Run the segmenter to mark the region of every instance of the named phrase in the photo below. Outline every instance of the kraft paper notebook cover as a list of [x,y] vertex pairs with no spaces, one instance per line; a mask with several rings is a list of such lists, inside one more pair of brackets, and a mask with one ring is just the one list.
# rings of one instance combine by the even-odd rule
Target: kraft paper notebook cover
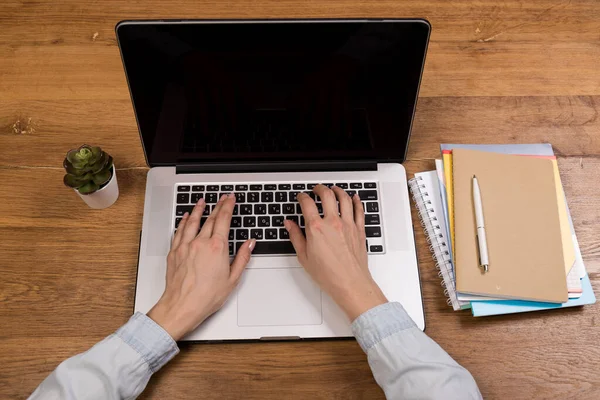
[[[458,292],[505,298],[563,303],[568,300],[559,208],[552,160],[459,149],[454,149],[453,154],[453,175],[456,278]],[[475,222],[472,195],[472,178],[475,174],[478,178],[482,197],[490,264],[489,272],[484,275],[479,267]]]

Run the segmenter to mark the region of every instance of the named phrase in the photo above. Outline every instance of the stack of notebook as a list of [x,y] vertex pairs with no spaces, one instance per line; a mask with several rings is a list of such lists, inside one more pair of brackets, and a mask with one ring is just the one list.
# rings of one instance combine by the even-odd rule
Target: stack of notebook
[[[409,184],[416,205],[450,305],[456,310],[470,308],[474,316],[496,315],[593,304],[596,300],[584,265],[561,183],[556,160],[550,144],[517,145],[462,145],[442,144],[442,160],[436,160],[436,171],[417,173]],[[477,177],[483,213],[489,267],[486,272],[481,266],[481,244],[478,240],[473,188],[473,176]]]

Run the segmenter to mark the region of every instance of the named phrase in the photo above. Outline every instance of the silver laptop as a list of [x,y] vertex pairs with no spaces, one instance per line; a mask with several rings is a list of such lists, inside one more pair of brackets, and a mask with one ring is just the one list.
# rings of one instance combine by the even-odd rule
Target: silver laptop
[[310,279],[298,262],[282,221],[288,218],[305,225],[296,197],[299,192],[309,192],[321,207],[311,190],[316,184],[337,185],[352,194],[359,193],[366,212],[366,243],[371,273],[390,301],[399,301],[422,330],[425,325],[405,170],[401,164],[405,159],[430,30],[425,20],[273,20],[265,21],[128,21],[117,24],[116,32],[147,163],[151,167],[147,180],[134,311],[148,312],[164,291],[166,261],[171,239],[183,214],[201,197],[208,205],[203,221],[222,193],[234,192],[237,198],[229,239],[230,256],[248,238],[258,239],[253,256],[238,287],[221,310],[184,339],[196,341],[351,337],[350,322],[339,307]]

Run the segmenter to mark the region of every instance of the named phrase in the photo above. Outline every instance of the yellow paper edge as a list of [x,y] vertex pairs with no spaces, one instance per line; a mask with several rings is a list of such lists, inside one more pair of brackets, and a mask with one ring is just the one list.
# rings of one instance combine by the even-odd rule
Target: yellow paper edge
[[564,192],[558,168],[557,159],[552,160],[553,165],[559,210],[559,217],[561,232],[565,270],[566,275],[568,275],[575,262],[575,251],[572,238]]
[[446,194],[448,206],[448,213],[450,233],[450,237],[452,246],[452,251],[455,255],[454,224],[453,187],[452,155],[451,153],[443,153],[442,156],[444,167]]

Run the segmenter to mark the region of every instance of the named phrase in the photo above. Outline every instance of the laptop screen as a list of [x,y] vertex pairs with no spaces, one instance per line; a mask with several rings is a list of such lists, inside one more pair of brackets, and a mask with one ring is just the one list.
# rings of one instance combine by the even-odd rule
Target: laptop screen
[[403,161],[406,153],[429,34],[429,25],[423,21],[316,21],[224,22],[146,23],[126,22],[118,25],[117,34],[145,153],[150,166],[208,162],[369,159]]

